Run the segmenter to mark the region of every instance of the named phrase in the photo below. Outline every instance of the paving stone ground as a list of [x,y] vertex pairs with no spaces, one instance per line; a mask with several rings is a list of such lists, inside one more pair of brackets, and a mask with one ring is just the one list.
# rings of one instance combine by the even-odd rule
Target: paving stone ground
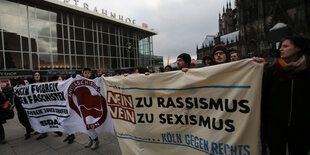
[[28,140],[24,140],[25,129],[19,122],[15,114],[15,118],[7,121],[7,123],[3,124],[5,131],[6,140],[7,144],[0,144],[0,154],[3,155],[52,155],[63,154],[86,155],[84,154],[91,155],[98,155],[102,154],[107,155],[120,155],[122,154],[116,137],[114,135],[107,133],[103,133],[99,135],[99,142],[100,140],[99,148],[95,150],[92,150],[88,148],[84,148],[84,144],[86,144],[88,140],[88,135],[83,133],[79,133],[75,134],[76,138],[72,144],[69,144],[62,141],[66,138],[67,134],[63,134],[63,136],[58,136],[52,132],[48,133],[48,137],[40,140],[36,140],[37,135],[32,134]]

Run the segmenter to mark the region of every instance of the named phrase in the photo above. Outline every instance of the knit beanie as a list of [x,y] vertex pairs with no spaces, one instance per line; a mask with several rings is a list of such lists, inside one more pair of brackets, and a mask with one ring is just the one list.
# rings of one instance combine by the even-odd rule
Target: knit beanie
[[177,58],[182,58],[189,66],[191,62],[191,56],[190,55],[186,53],[184,53],[180,54]]
[[212,55],[213,57],[215,52],[220,50],[224,52],[227,58],[228,58],[228,51],[225,44],[219,44],[215,46],[212,51]]

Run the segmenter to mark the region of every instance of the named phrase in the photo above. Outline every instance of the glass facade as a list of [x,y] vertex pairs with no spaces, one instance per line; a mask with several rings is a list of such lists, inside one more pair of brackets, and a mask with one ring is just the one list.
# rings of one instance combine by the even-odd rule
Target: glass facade
[[75,13],[69,10],[63,11],[59,8],[46,8],[37,4],[28,4],[22,1],[16,2],[1,0],[0,11],[0,70],[37,70],[41,71],[48,70],[79,70],[86,67],[94,69],[114,70],[128,68],[133,68],[139,65],[144,66],[153,66],[153,48],[152,34],[136,28],[124,25],[96,17],[81,13]]

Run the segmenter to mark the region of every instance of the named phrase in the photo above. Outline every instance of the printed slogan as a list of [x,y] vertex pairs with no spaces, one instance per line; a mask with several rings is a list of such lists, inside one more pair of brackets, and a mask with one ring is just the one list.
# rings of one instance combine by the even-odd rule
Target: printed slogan
[[33,127],[37,131],[42,131],[46,130],[59,131],[57,130],[63,131],[60,122],[69,117],[69,112],[66,105],[66,100],[64,95],[64,91],[60,91],[58,88],[58,82],[52,82],[50,83],[42,83],[24,86],[24,87],[15,88],[15,93],[18,97],[26,112]]
[[263,66],[248,59],[237,62],[214,66],[196,69],[191,69],[187,72],[178,71],[147,75],[130,75],[126,77],[122,77],[104,78],[104,84],[106,91],[107,100],[113,120],[115,129],[122,151],[128,154],[223,154],[231,155],[248,154],[259,154],[260,96],[262,72]]
[[59,131],[71,134],[77,132],[89,133],[87,130],[94,129],[97,133],[104,132],[104,131],[114,133],[113,128],[112,120],[106,103],[102,81],[102,78],[97,78],[93,80],[86,79],[78,75],[74,78],[71,78],[65,81],[58,82],[38,83],[15,88],[15,94],[19,99],[24,109],[34,130],[41,133],[53,131]]

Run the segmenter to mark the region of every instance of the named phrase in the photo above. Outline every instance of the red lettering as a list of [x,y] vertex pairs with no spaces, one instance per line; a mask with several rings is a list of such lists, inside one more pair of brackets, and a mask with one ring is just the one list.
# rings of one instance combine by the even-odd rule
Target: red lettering
[[109,106],[111,110],[111,114],[112,118],[117,119],[123,120],[131,123],[136,124],[136,120],[133,101],[131,95],[126,95],[118,93],[113,92],[111,91],[107,91],[107,101]]
[[134,105],[133,103],[132,96],[130,95],[126,95],[118,93],[116,93],[111,91],[107,91],[108,104],[111,105],[115,105],[115,104],[119,105],[123,107],[127,107],[133,109],[134,109]]
[[136,123],[135,113],[134,110],[125,108],[118,106],[116,106],[110,105],[111,113],[112,118],[114,119],[118,119],[133,123],[133,124],[137,124]]

